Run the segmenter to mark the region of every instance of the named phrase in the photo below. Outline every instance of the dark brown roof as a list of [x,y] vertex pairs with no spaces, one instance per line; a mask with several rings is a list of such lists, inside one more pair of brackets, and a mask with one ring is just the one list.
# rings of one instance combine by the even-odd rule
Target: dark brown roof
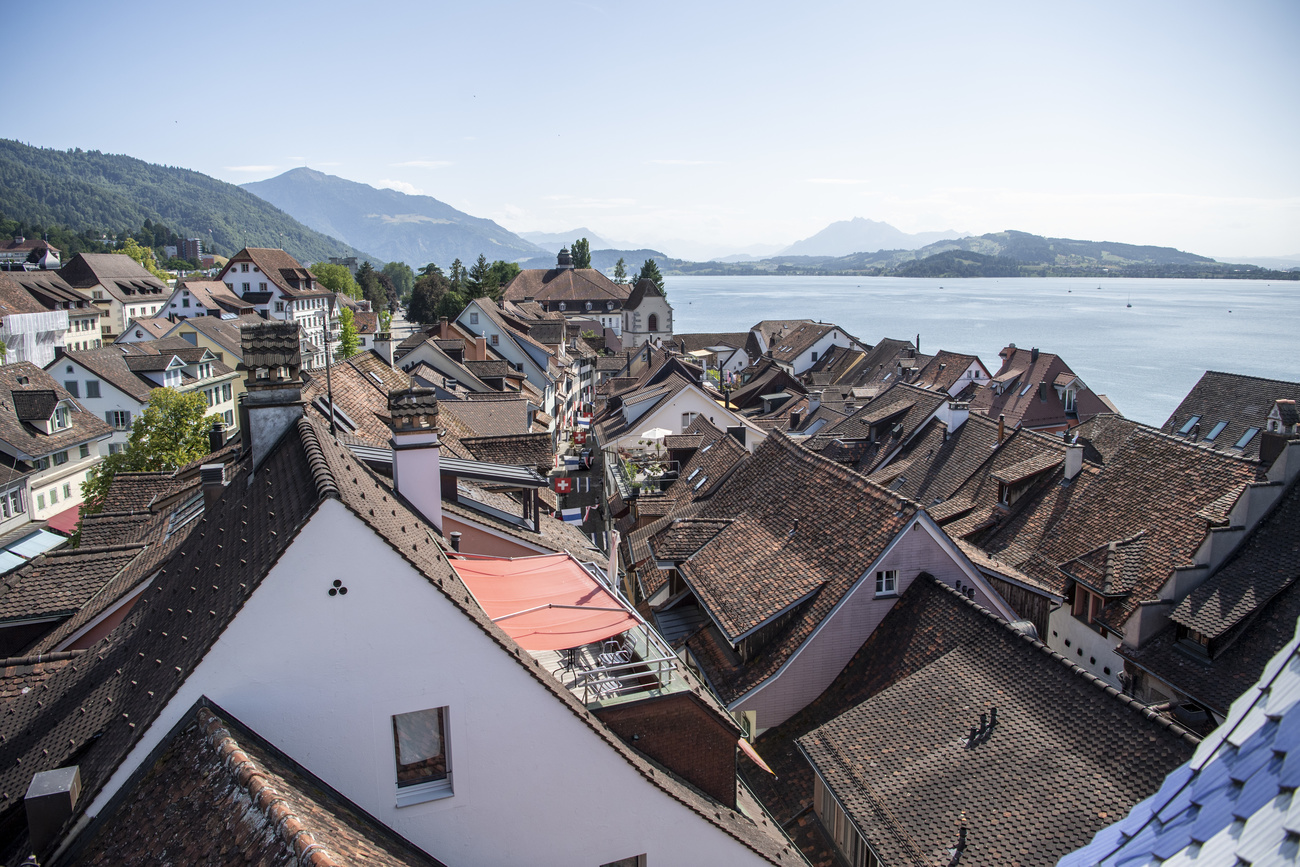
[[[912,383],[920,387],[949,393],[952,387],[962,381],[965,374],[971,365],[978,362],[982,365],[978,356],[940,350],[922,367]],[[982,383],[986,380],[982,379],[977,382]]]
[[[224,278],[239,262],[251,262],[286,295],[300,296],[332,295],[329,290],[316,284],[309,271],[283,249],[263,248],[244,248],[233,256],[218,278]],[[258,275],[250,271],[245,279],[255,284],[259,282]],[[310,280],[313,289],[305,288]]]
[[129,256],[115,253],[105,254],[82,253],[78,255],[60,269],[60,276],[71,286],[82,290],[101,285],[108,293],[119,301],[133,300],[135,296],[143,294],[162,296],[170,291],[165,283],[149,272]]
[[[1122,598],[1107,607],[1102,619],[1118,632],[1141,600],[1150,599],[1178,565],[1188,564],[1212,525],[1223,521],[1226,500],[1232,500],[1256,477],[1254,464],[1189,445],[1147,428],[1136,428],[1103,468],[1085,471],[1077,479],[1092,478],[1071,495],[1071,486],[1049,485],[1042,489],[1046,494],[1029,509],[1035,521],[1009,522],[978,542],[979,546],[1031,574],[1058,592],[1064,589],[1067,575],[1060,570],[1064,564],[1104,550],[1108,546],[1144,535],[1145,543],[1132,554],[1141,557],[1141,564],[1129,564],[1141,576]],[[1003,551],[1012,546],[1023,552],[1033,552],[1021,562]]]
[[[830,687],[811,704],[755,741],[755,749],[778,775],[774,778],[743,759],[740,772],[779,822],[787,824],[813,805],[813,771],[795,744],[803,740],[888,864],[947,864],[963,809],[971,832],[961,864],[1051,863],[1159,787],[1165,773],[1192,754],[1193,740],[1040,644],[1013,631],[1001,620],[936,581],[915,581]],[[992,704],[998,707],[998,726],[985,743],[967,751],[961,740]],[[824,837],[799,835],[800,846],[815,863],[827,863]],[[861,720],[882,714],[894,715],[874,733],[863,731]],[[893,796],[883,810],[862,814],[886,792]],[[851,763],[836,769],[836,754]]]
[[671,521],[667,526],[650,539],[651,548],[657,560],[678,561],[687,559],[695,554],[732,523],[731,519],[706,519],[684,518]]
[[[732,521],[678,569],[716,624],[732,641],[812,593],[812,597],[747,665],[724,653],[708,652],[691,645],[724,701],[731,701],[768,677],[796,650],[856,582],[915,513],[916,506],[838,464],[803,449],[775,431],[714,492],[696,518]],[[703,641],[723,641],[721,635]]]
[[48,309],[10,272],[0,271],[0,317],[16,314],[35,313],[42,313]]
[[993,381],[1000,384],[997,388],[987,385],[976,392],[971,401],[971,411],[984,414],[994,419],[1004,414],[1008,427],[1023,426],[1033,428],[1067,425],[1076,421],[1084,422],[1095,414],[1111,411],[1089,388],[1082,389],[1076,396],[1076,411],[1073,416],[1067,415],[1064,404],[1054,385],[1062,373],[1072,373],[1064,361],[1054,354],[1017,348],[1012,344],[1000,352],[1002,364]]
[[14,657],[0,660],[0,702],[7,702],[12,699],[25,694],[41,686],[49,676],[67,666],[71,661],[84,654],[84,650],[67,652],[30,655],[23,657]]
[[1114,413],[1100,413],[1070,430],[1070,435],[1077,442],[1085,447],[1085,459],[1101,465],[1107,463],[1115,454],[1135,429],[1146,426]]
[[637,309],[646,296],[664,297],[664,293],[655,281],[648,278],[642,278],[635,283],[624,304],[625,309]]
[[1204,443],[1204,439],[1220,421],[1229,423],[1209,446],[1229,454],[1238,454],[1252,460],[1258,459],[1261,436],[1258,432],[1240,449],[1233,448],[1249,427],[1264,431],[1269,413],[1278,399],[1300,400],[1300,383],[1207,370],[1161,428],[1167,433],[1186,439],[1192,435],[1178,433],[1193,415],[1200,417],[1197,440]]
[[483,394],[471,399],[455,401],[442,401],[441,413],[455,416],[472,431],[474,436],[506,436],[529,433],[528,414],[528,400],[518,395]]
[[1293,481],[1290,488],[1226,564],[1179,603],[1171,615],[1172,620],[1212,638],[1217,638],[1236,626],[1300,577],[1300,485]]
[[299,867],[306,851],[313,867],[340,867],[345,864],[408,865],[431,867],[440,863],[400,837],[246,728],[202,704],[185,718],[160,750],[146,772],[113,799],[77,848],[77,864],[91,865],[137,864],[165,860],[169,863],[249,865],[253,867]]
[[[1050,865],[1160,787],[1166,774],[1191,756],[1197,738],[1145,708],[935,580],[915,581],[832,685],[818,699],[786,723],[759,738],[755,748],[777,771],[780,782],[762,778],[746,763],[742,770],[780,822],[812,802],[812,772],[797,753],[802,748],[885,864],[946,865],[963,819],[969,830],[961,865]],[[964,740],[995,706],[997,725],[972,747]],[[1104,733],[1105,749],[1098,748],[1099,733]]]
[[518,466],[549,467],[553,464],[554,455],[550,433],[525,433],[508,435],[462,438],[461,442],[474,456],[477,460]]
[[123,569],[143,548],[139,545],[104,548],[79,548],[48,553],[8,574],[0,586],[0,621],[6,621],[71,615]]
[[[808,447],[844,463],[851,463],[864,472],[871,472],[874,466],[909,440],[921,424],[949,399],[945,395],[900,382],[889,387],[867,405],[846,418],[822,429],[808,441]],[[844,443],[853,443],[857,448],[843,448]],[[873,429],[875,433],[875,443],[870,442]]]
[[775,360],[789,363],[794,361],[807,351],[827,334],[833,331],[844,331],[834,324],[814,323],[799,323],[770,336],[769,341],[769,350]]
[[[936,419],[931,421],[921,433],[913,438],[891,462],[875,472],[872,477],[901,494],[929,507],[948,500],[977,469],[989,458],[997,444],[997,423],[981,416],[972,415],[954,431],[949,432],[946,424]],[[901,471],[898,466],[907,463],[906,469]]]
[[540,302],[556,303],[560,302],[579,303],[589,301],[603,305],[608,301],[614,301],[618,307],[629,297],[632,287],[626,284],[616,284],[597,269],[531,269],[522,271],[503,289],[502,300],[520,302],[530,298]]
[[743,348],[746,344],[749,332],[732,332],[728,333],[705,333],[673,334],[672,343],[678,347],[681,352],[686,353],[706,349],[717,346],[724,346],[736,349]]
[[[77,444],[105,437],[113,431],[107,423],[85,410],[45,371],[29,362],[17,362],[0,367],[0,439],[23,455],[37,457],[50,454]],[[30,390],[52,392],[57,400],[70,400],[76,409],[71,414],[71,423],[68,428],[49,435],[18,418],[17,405],[22,404],[24,414],[33,419],[47,404],[52,415],[54,407],[49,404],[49,396],[24,397],[22,392]]]

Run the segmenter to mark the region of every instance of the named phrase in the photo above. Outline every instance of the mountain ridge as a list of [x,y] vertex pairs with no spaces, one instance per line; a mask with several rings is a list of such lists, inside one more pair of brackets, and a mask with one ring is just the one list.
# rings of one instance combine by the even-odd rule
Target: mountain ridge
[[936,242],[964,237],[963,233],[951,230],[911,233],[906,233],[887,223],[860,217],[855,217],[849,220],[834,222],[815,234],[792,244],[779,252],[776,256],[844,256],[859,253],[886,250],[915,250]]
[[0,211],[7,217],[31,223],[63,225],[75,231],[110,232],[135,231],[147,220],[164,223],[184,237],[201,237],[207,250],[229,256],[246,246],[282,247],[302,262],[313,262],[333,256],[373,257],[362,250],[309,228],[279,209],[239,187],[192,170],[150,163],[130,156],[77,148],[66,150],[33,147],[14,140],[0,139]]
[[491,260],[513,261],[542,254],[543,249],[515,235],[489,219],[471,216],[431,196],[407,194],[393,189],[378,188],[301,166],[264,181],[245,183],[242,188],[274,205],[317,231],[328,232],[348,243],[370,250],[387,261],[402,261],[416,268],[433,261],[446,269],[457,257],[468,266],[481,253]]

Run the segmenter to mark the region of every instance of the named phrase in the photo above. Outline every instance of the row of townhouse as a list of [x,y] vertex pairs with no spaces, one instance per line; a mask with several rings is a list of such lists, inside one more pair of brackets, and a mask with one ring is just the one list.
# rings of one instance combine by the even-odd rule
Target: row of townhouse
[[[1124,420],[1051,354],[1008,346],[994,375],[973,356],[944,352],[922,357],[909,340],[865,350],[832,348],[825,367],[798,375],[766,353],[714,401],[767,432],[751,454],[740,431],[697,416],[629,463],[661,472],[657,484],[621,484],[609,472],[607,510],[623,536],[629,593],[649,608],[662,633],[751,736],[776,778],[756,764],[743,764],[748,782],[815,862],[924,863],[953,856],[984,863],[1052,863],[1154,791],[1293,633],[1300,603],[1293,600],[1297,454],[1294,384],[1209,373],[1160,431]],[[655,383],[639,381],[629,360],[603,390],[599,422],[657,398]],[[822,330],[788,323],[772,329],[779,353],[799,350],[788,335]],[[717,363],[682,338],[663,370],[688,358]],[[1088,753],[1102,737],[1107,763],[1061,761]],[[702,335],[701,346],[726,349],[735,336]],[[1051,759],[1025,748],[1026,743],[1055,743]],[[927,807],[900,809],[900,797]],[[922,769],[908,755],[928,756]]]
[[[467,437],[447,406],[475,400],[442,400],[370,352],[333,366],[342,386],[332,392],[302,378],[301,344],[292,323],[263,323],[243,331],[248,423],[240,442],[211,454],[197,474],[140,474],[116,479],[105,511],[86,522],[87,552],[39,558],[0,595],[0,604],[35,610],[48,606],[48,587],[66,587],[77,610],[6,662],[6,674],[30,687],[6,692],[0,744],[4,851],[45,863],[256,858],[277,862],[309,851],[316,861],[388,864],[807,864],[798,847],[738,777],[740,729],[619,595],[599,553],[535,505],[546,480],[528,467],[455,456],[474,447],[503,458],[519,450],[504,437]],[[589,636],[602,636],[638,660],[593,668]],[[525,495],[525,522],[501,513],[503,487]],[[488,555],[483,546],[513,545],[514,558]],[[89,561],[101,565],[91,580],[75,578]],[[525,616],[529,598],[545,612]]]

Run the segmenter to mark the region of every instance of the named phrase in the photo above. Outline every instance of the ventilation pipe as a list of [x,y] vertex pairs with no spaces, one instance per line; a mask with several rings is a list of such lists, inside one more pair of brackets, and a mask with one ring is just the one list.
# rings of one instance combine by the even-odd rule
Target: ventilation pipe
[[998,446],[1002,444],[1005,438],[1005,414],[1000,414],[998,418],[998,431],[997,440]]

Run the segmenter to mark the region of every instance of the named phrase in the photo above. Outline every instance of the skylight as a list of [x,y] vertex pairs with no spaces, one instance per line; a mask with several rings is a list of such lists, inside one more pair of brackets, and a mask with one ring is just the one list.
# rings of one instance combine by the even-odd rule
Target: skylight
[[1250,427],[1235,444],[1233,448],[1242,449],[1253,439],[1260,429],[1256,427]]
[[714,446],[713,445],[712,443],[703,448],[701,451],[701,454],[705,453]]
[[699,474],[700,470],[701,469],[697,468],[688,476],[688,481],[693,480],[695,476]]
[[1192,415],[1179,431],[1179,433],[1184,435],[1189,433],[1195,424],[1199,422],[1201,417],[1198,415]]
[[1229,422],[1226,421],[1220,421],[1204,438],[1207,442],[1215,440],[1222,432]]
[[702,476],[699,480],[693,487],[693,490],[699,490],[702,486],[707,480],[708,476]]
[[1024,388],[1020,392],[1019,396],[1025,396],[1028,392],[1033,387],[1033,383],[1031,382],[1026,384]]

